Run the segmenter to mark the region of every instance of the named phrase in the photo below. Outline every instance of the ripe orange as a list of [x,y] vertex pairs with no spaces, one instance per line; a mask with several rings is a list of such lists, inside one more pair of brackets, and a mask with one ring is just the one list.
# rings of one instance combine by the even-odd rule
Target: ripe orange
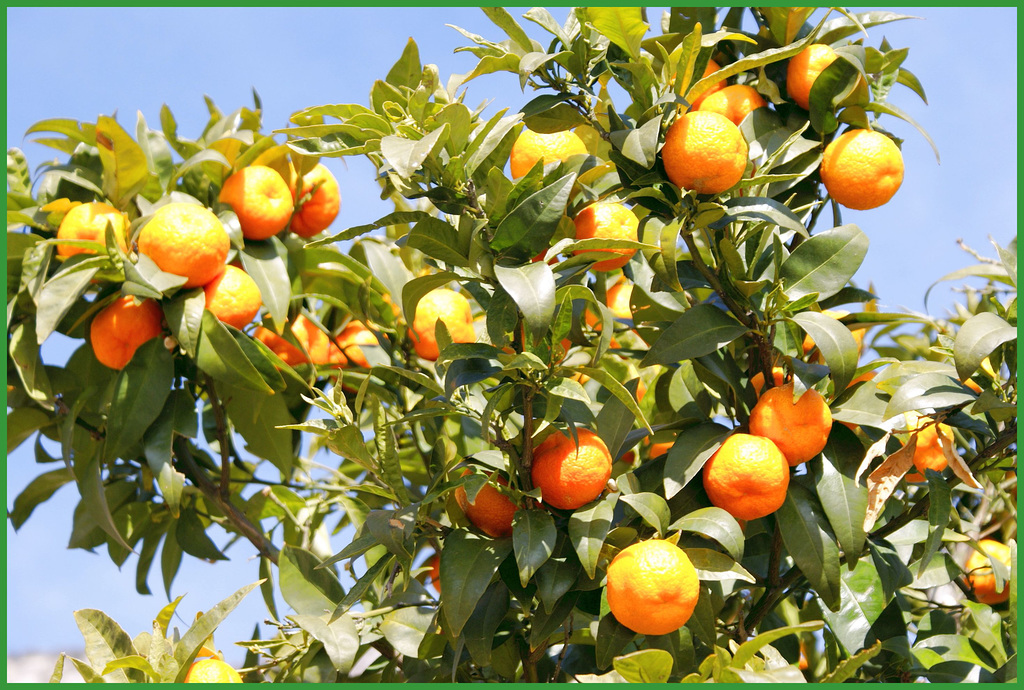
[[417,305],[410,333],[416,352],[421,358],[433,361],[439,357],[439,351],[435,336],[435,326],[438,320],[444,321],[454,343],[471,343],[476,341],[476,334],[473,325],[472,309],[467,299],[459,293],[447,288],[438,288],[429,292],[421,298]]
[[738,126],[749,113],[758,108],[765,107],[766,103],[759,93],[752,86],[736,84],[724,87],[712,94],[702,97],[700,105],[693,110],[716,112],[726,117]]
[[[765,377],[763,372],[759,371],[750,378],[751,385],[759,396],[764,387]],[[785,370],[781,367],[773,367],[772,370],[773,383],[775,387],[783,386],[785,382]]]
[[786,458],[778,447],[771,439],[742,433],[736,433],[728,437],[703,468],[703,485],[712,504],[725,510],[737,519],[750,520],[766,516],[780,508],[786,497],[790,475]]
[[997,541],[989,539],[980,540],[979,545],[985,553],[977,551],[972,552],[965,565],[967,573],[967,580],[979,602],[991,605],[1002,603],[1009,598],[1009,582],[1004,582],[1003,588],[997,591],[995,577],[989,560],[997,560],[1005,565],[1009,570],[1010,564],[1010,550],[1008,546]]
[[667,175],[676,186],[703,194],[717,194],[727,190],[739,182],[743,175],[747,162],[748,146],[738,127],[720,113],[701,111],[691,111],[682,116],[671,125],[666,133],[662,156]]
[[537,133],[525,127],[512,147],[510,161],[510,171],[513,179],[518,179],[526,175],[538,161],[542,160],[544,165],[558,161],[564,161],[573,155],[588,153],[585,145],[581,138],[574,132],[568,130],[554,133]]
[[827,403],[817,391],[809,389],[794,403],[794,384],[790,383],[767,390],[760,398],[751,412],[749,423],[750,434],[770,438],[785,456],[792,467],[813,458],[825,448],[832,425],[832,416]]
[[346,326],[336,338],[335,342],[347,361],[347,365],[365,368],[369,368],[370,364],[360,346],[365,345],[378,345],[378,341],[375,335],[359,321],[353,320]]
[[924,473],[926,469],[931,469],[941,473],[947,466],[948,462],[943,452],[939,438],[940,434],[952,444],[953,434],[951,428],[945,424],[931,424],[931,417],[921,416],[913,412],[908,412],[904,414],[907,423],[907,430],[912,431],[918,431],[917,440],[913,461],[918,472],[907,474],[905,478],[908,482],[919,483],[927,481]]
[[207,284],[223,271],[230,244],[227,232],[217,217],[206,207],[186,203],[170,203],[158,209],[138,235],[138,250],[154,261],[161,270],[188,278],[184,287],[199,287]]
[[672,441],[660,442],[651,444],[649,448],[648,455],[649,459],[654,459],[668,453],[671,448],[674,444],[674,440]]
[[[838,56],[830,46],[823,44],[811,44],[800,53],[790,59],[787,69],[786,88],[790,97],[805,110],[809,110],[809,99],[811,88],[818,77]],[[840,105],[864,103],[869,99],[868,87],[863,77],[859,77],[854,90]]]
[[292,215],[293,202],[288,185],[280,173],[272,168],[262,165],[250,165],[235,172],[224,181],[218,199],[232,207],[239,221],[243,236],[247,239],[259,240],[269,238],[284,229]]
[[[319,163],[302,177],[301,191],[296,192],[293,186],[292,194],[297,208],[291,219],[290,230],[297,235],[306,238],[313,236],[329,227],[339,213],[341,201],[339,185],[335,177],[328,168]],[[302,198],[308,195],[312,195],[303,203]]]
[[[629,208],[620,203],[596,202],[579,211],[574,221],[576,229],[576,239],[580,240],[593,238],[612,239],[621,239],[637,241],[639,221]],[[628,248],[613,248],[596,250],[575,250],[574,255],[593,251],[606,252],[617,256],[596,262],[590,267],[595,271],[611,271],[622,267],[630,260],[636,250]]]
[[[722,80],[715,83],[699,97],[691,103],[691,110],[698,110],[706,98],[722,89],[726,87],[726,81]],[[722,68],[713,60],[709,60],[703,73],[702,78],[707,77]]]
[[[113,227],[115,237],[122,250],[126,249],[125,233],[129,225],[128,217],[114,207],[102,202],[91,202],[75,206],[68,211],[60,223],[56,238],[66,240],[87,240],[105,244],[106,228],[109,222]],[[78,245],[58,243],[55,248],[59,256],[68,257],[78,254],[96,254],[94,249]]]
[[134,296],[122,296],[100,311],[94,318],[90,326],[90,343],[97,360],[108,367],[120,370],[130,361],[138,347],[148,340],[160,336],[163,330],[162,325],[163,313],[158,303],[151,299],[145,299],[136,304]]
[[[513,517],[518,507],[505,495],[489,484],[485,484],[483,488],[478,492],[473,503],[469,502],[466,490],[461,485],[455,489],[455,497],[460,507],[472,523],[479,529],[489,536],[496,538],[506,537],[512,535],[512,525]],[[501,477],[496,477],[497,483],[503,486],[507,486],[507,481]],[[467,469],[462,473],[463,477],[471,472]]]
[[301,345],[301,349],[269,329],[258,327],[253,336],[262,342],[287,364],[294,367],[301,364],[332,365],[339,367],[344,366],[347,362],[341,351],[324,332],[301,313],[292,323],[291,330],[297,342]]
[[560,431],[553,433],[535,448],[531,473],[533,485],[541,489],[543,502],[556,508],[574,510],[597,498],[603,491],[611,474],[612,458],[605,444],[597,434],[587,429],[577,427],[578,446],[572,437]]
[[433,557],[428,562],[430,569],[428,577],[429,577],[430,582],[439,595],[441,592],[440,567],[440,553],[435,553]]
[[632,319],[633,316],[630,305],[630,301],[633,288],[633,284],[626,281],[622,281],[615,284],[607,290],[606,297],[606,302],[608,307],[616,318],[625,319]]
[[225,662],[214,658],[195,661],[190,668],[185,678],[184,683],[243,683],[241,677],[235,669]]
[[892,140],[878,132],[861,129],[849,130],[831,142],[825,149],[820,169],[821,179],[831,197],[844,206],[857,210],[868,210],[886,204],[900,188],[904,174],[904,165],[901,152]]
[[700,587],[697,572],[684,551],[676,545],[664,540],[652,539],[631,545],[619,552],[608,566],[606,591],[609,608],[617,621],[634,632],[646,635],[664,635],[679,629],[689,620],[699,599]]
[[253,279],[242,269],[228,264],[222,274],[204,286],[206,308],[222,322],[241,330],[254,319],[262,305],[260,290]]

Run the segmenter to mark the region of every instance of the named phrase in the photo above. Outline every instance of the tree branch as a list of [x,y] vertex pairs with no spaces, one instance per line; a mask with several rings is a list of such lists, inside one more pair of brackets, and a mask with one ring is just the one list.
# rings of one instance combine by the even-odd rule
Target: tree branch
[[230,494],[230,440],[227,427],[225,413],[216,391],[214,382],[210,376],[204,374],[204,383],[214,416],[221,459],[221,471],[219,492],[222,498],[227,499]]

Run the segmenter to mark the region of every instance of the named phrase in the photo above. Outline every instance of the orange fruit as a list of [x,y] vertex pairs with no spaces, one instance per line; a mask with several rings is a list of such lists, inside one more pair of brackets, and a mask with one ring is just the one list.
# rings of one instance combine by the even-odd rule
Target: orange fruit
[[742,433],[736,433],[728,437],[703,467],[703,485],[712,504],[727,511],[736,519],[749,520],[763,517],[777,510],[784,503],[790,477],[789,466],[782,452],[771,439]]
[[722,88],[711,94],[702,97],[700,105],[693,109],[710,112],[716,112],[726,117],[738,126],[747,115],[754,110],[767,105],[759,93],[752,86],[736,84]]
[[[596,238],[609,239],[620,239],[637,241],[639,221],[629,208],[620,203],[596,202],[579,211],[574,221],[577,240]],[[613,248],[596,250],[576,250],[573,254],[579,254],[599,251],[613,254],[613,258],[598,261],[591,266],[592,270],[600,272],[614,270],[622,267],[630,260],[636,250],[628,248]]]
[[259,312],[262,305],[260,290],[253,279],[242,269],[228,264],[222,274],[204,286],[206,306],[221,322],[242,330]]
[[892,140],[878,132],[861,129],[849,130],[831,142],[825,149],[820,169],[821,179],[831,197],[840,204],[848,208],[858,210],[869,210],[885,204],[891,199],[900,187],[904,176],[904,165],[901,152]]
[[[455,499],[472,524],[489,536],[496,538],[506,537],[512,535],[512,525],[513,517],[518,507],[505,495],[489,484],[485,484],[475,497],[474,501],[470,502],[464,487],[460,486],[455,489]],[[507,486],[507,481],[500,476],[495,479],[501,486]],[[464,476],[471,473],[468,469],[461,474]]]
[[341,367],[348,363],[340,350],[323,331],[301,313],[292,323],[291,330],[297,342],[301,345],[301,349],[269,329],[258,327],[253,334],[255,338],[264,343],[287,364],[294,367],[301,364],[330,365]]
[[[811,88],[818,77],[838,56],[830,46],[823,44],[811,44],[791,59],[787,67],[786,89],[790,97],[805,110],[809,110],[809,99]],[[854,90],[840,105],[866,102],[869,98],[868,86],[863,77],[859,77]]]
[[975,597],[979,602],[991,605],[1002,603],[1009,598],[1009,582],[1004,582],[1003,588],[997,591],[995,576],[991,566],[990,560],[997,560],[1005,565],[1009,570],[1010,564],[1010,550],[1008,546],[997,541],[989,539],[983,539],[978,544],[985,553],[974,550],[966,562],[967,580],[974,593]]
[[[751,385],[759,396],[764,387],[765,381],[765,377],[763,372],[759,371],[750,378]],[[772,367],[772,373],[774,386],[777,387],[783,386],[785,382],[785,370],[781,367]]]
[[347,325],[335,339],[335,343],[344,355],[348,365],[364,368],[369,368],[370,364],[360,346],[365,345],[375,346],[379,344],[375,334],[359,321],[353,320]]
[[210,210],[202,206],[179,202],[167,204],[158,209],[138,235],[138,250],[154,261],[161,270],[188,278],[183,287],[199,287],[207,284],[223,271],[230,245],[228,234],[221,222]]
[[650,459],[654,459],[663,455],[667,454],[673,445],[675,441],[662,442],[654,443],[650,445],[648,455]]
[[[312,237],[331,225],[339,213],[341,201],[339,185],[335,177],[327,167],[318,163],[314,168],[302,177],[301,191],[297,192],[293,189],[293,198],[296,204],[296,210],[291,219],[290,230],[297,235],[306,238]],[[306,201],[301,200],[307,195],[311,195]]]
[[832,425],[832,417],[828,405],[820,393],[812,389],[806,390],[795,403],[793,382],[767,390],[760,398],[751,412],[749,423],[750,434],[770,438],[785,456],[792,467],[813,458],[825,448]]
[[[122,250],[126,249],[125,233],[129,225],[128,217],[114,207],[102,202],[91,202],[75,206],[68,211],[58,227],[57,238],[65,240],[85,240],[105,244],[106,230],[108,223],[112,225],[115,237]],[[95,250],[87,247],[70,244],[58,243],[55,250],[59,256],[68,257],[78,254],[96,254]]]
[[623,454],[620,458],[621,462],[632,465],[635,461],[636,455],[635,451],[631,450]]
[[430,582],[439,595],[441,592],[440,567],[440,553],[435,553],[433,557],[428,562],[430,569],[428,577],[429,577]]
[[578,446],[572,437],[560,431],[553,433],[534,449],[534,454],[531,475],[534,487],[541,489],[543,502],[556,508],[574,510],[597,498],[603,491],[611,474],[612,458],[605,444],[597,434],[587,429],[577,427]]
[[943,452],[939,438],[940,434],[952,444],[954,438],[951,428],[945,424],[931,424],[931,418],[919,415],[913,412],[908,412],[903,414],[907,422],[907,430],[912,431],[918,431],[916,447],[913,459],[914,465],[918,472],[907,474],[905,478],[908,482],[919,483],[928,481],[924,475],[925,469],[931,469],[941,473],[947,466],[948,462]]
[[241,677],[235,669],[225,662],[214,658],[195,661],[190,668],[185,678],[184,683],[243,683]]
[[668,541],[652,539],[633,544],[619,552],[608,566],[606,591],[609,608],[617,621],[634,632],[646,635],[664,635],[679,629],[690,619],[698,600],[700,591],[698,575],[690,560],[682,549]]
[[525,127],[513,145],[510,158],[510,171],[513,179],[518,179],[526,175],[539,160],[545,165],[557,161],[564,161],[573,155],[588,153],[585,144],[575,132],[569,130],[552,133],[537,133]]
[[444,321],[454,343],[471,343],[476,341],[476,334],[474,329],[471,305],[467,299],[459,293],[447,288],[437,288],[424,295],[417,304],[410,334],[413,341],[415,350],[421,358],[433,361],[439,357],[439,351],[435,336],[435,326],[438,320]]
[[682,189],[693,190],[702,194],[718,194],[734,186],[742,178],[747,162],[748,146],[737,126],[727,118],[719,113],[703,111],[692,111],[683,115],[672,124],[666,133],[662,156],[666,172],[671,182]]
[[150,298],[136,303],[134,296],[123,296],[113,302],[102,310],[94,317],[90,327],[90,343],[97,360],[109,368],[121,370],[130,360],[139,346],[151,339],[160,336],[163,331],[162,325],[163,313],[158,303]]
[[633,316],[630,305],[631,294],[633,289],[633,284],[629,282],[623,281],[615,284],[607,290],[606,297],[606,302],[608,307],[616,318],[632,320]]
[[[699,97],[691,103],[691,110],[695,110],[699,109],[705,99],[709,96],[724,88],[726,84],[725,79],[715,83]],[[707,77],[722,68],[713,60],[709,60],[703,73],[702,78]]]
[[218,199],[232,208],[238,218],[242,233],[246,239],[259,240],[268,238],[283,230],[290,220],[293,209],[293,200],[287,183],[278,171],[263,165],[250,165],[235,172],[224,181]]

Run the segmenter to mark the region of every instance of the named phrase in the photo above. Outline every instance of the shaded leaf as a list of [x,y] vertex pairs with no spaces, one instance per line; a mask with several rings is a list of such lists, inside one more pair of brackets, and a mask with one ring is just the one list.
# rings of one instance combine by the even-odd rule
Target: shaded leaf
[[456,636],[461,633],[500,565],[512,550],[512,539],[486,539],[465,530],[458,530],[449,534],[442,549],[440,566],[442,590],[445,594],[442,606],[449,633]]
[[786,295],[791,301],[812,293],[818,293],[820,299],[825,299],[839,292],[856,272],[865,257],[868,246],[868,238],[856,225],[848,224],[818,233],[802,243],[783,262],[779,278],[783,281]]
[[982,312],[971,317],[962,325],[956,336],[953,347],[954,359],[958,375],[962,381],[966,381],[981,365],[982,361],[1001,344],[1016,340],[1017,334],[1016,329],[1009,325],[1005,320],[990,312]]
[[738,562],[742,560],[744,549],[744,535],[736,519],[723,509],[715,507],[709,507],[690,512],[672,524],[669,529],[696,533],[711,539],[723,546],[734,560]]
[[792,481],[789,486],[785,500],[776,514],[784,545],[796,564],[807,578],[811,585],[828,608],[834,610],[840,606],[840,578],[839,553],[835,537],[826,529],[827,521],[815,496],[798,482]]
[[602,546],[610,528],[614,506],[619,494],[611,494],[604,499],[596,501],[575,511],[569,519],[569,536],[585,572],[591,579],[595,577]]
[[142,438],[145,431],[159,416],[171,389],[174,376],[173,356],[164,346],[161,338],[157,337],[142,344],[125,367],[119,373],[115,383],[114,394],[107,420],[104,453],[107,458],[122,457],[125,452]]
[[511,268],[496,265],[492,268],[500,285],[515,302],[522,314],[527,328],[535,343],[548,331],[555,310],[555,280],[550,266],[544,261]]
[[685,359],[691,359],[712,353],[746,333],[748,329],[725,312],[710,304],[698,304],[685,312],[671,325],[662,332],[640,364],[641,367],[674,364]]
[[512,535],[514,552],[519,571],[521,585],[525,588],[531,578],[553,553],[557,536],[557,530],[550,514],[543,510],[530,509],[516,511],[513,520],[513,531]]

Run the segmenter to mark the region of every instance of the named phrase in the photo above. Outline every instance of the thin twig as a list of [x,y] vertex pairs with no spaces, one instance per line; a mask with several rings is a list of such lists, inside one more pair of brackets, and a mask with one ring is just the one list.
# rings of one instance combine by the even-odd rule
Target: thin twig
[[214,416],[221,459],[220,494],[225,500],[230,496],[230,440],[224,411],[216,391],[214,381],[207,374],[204,378],[204,383]]

